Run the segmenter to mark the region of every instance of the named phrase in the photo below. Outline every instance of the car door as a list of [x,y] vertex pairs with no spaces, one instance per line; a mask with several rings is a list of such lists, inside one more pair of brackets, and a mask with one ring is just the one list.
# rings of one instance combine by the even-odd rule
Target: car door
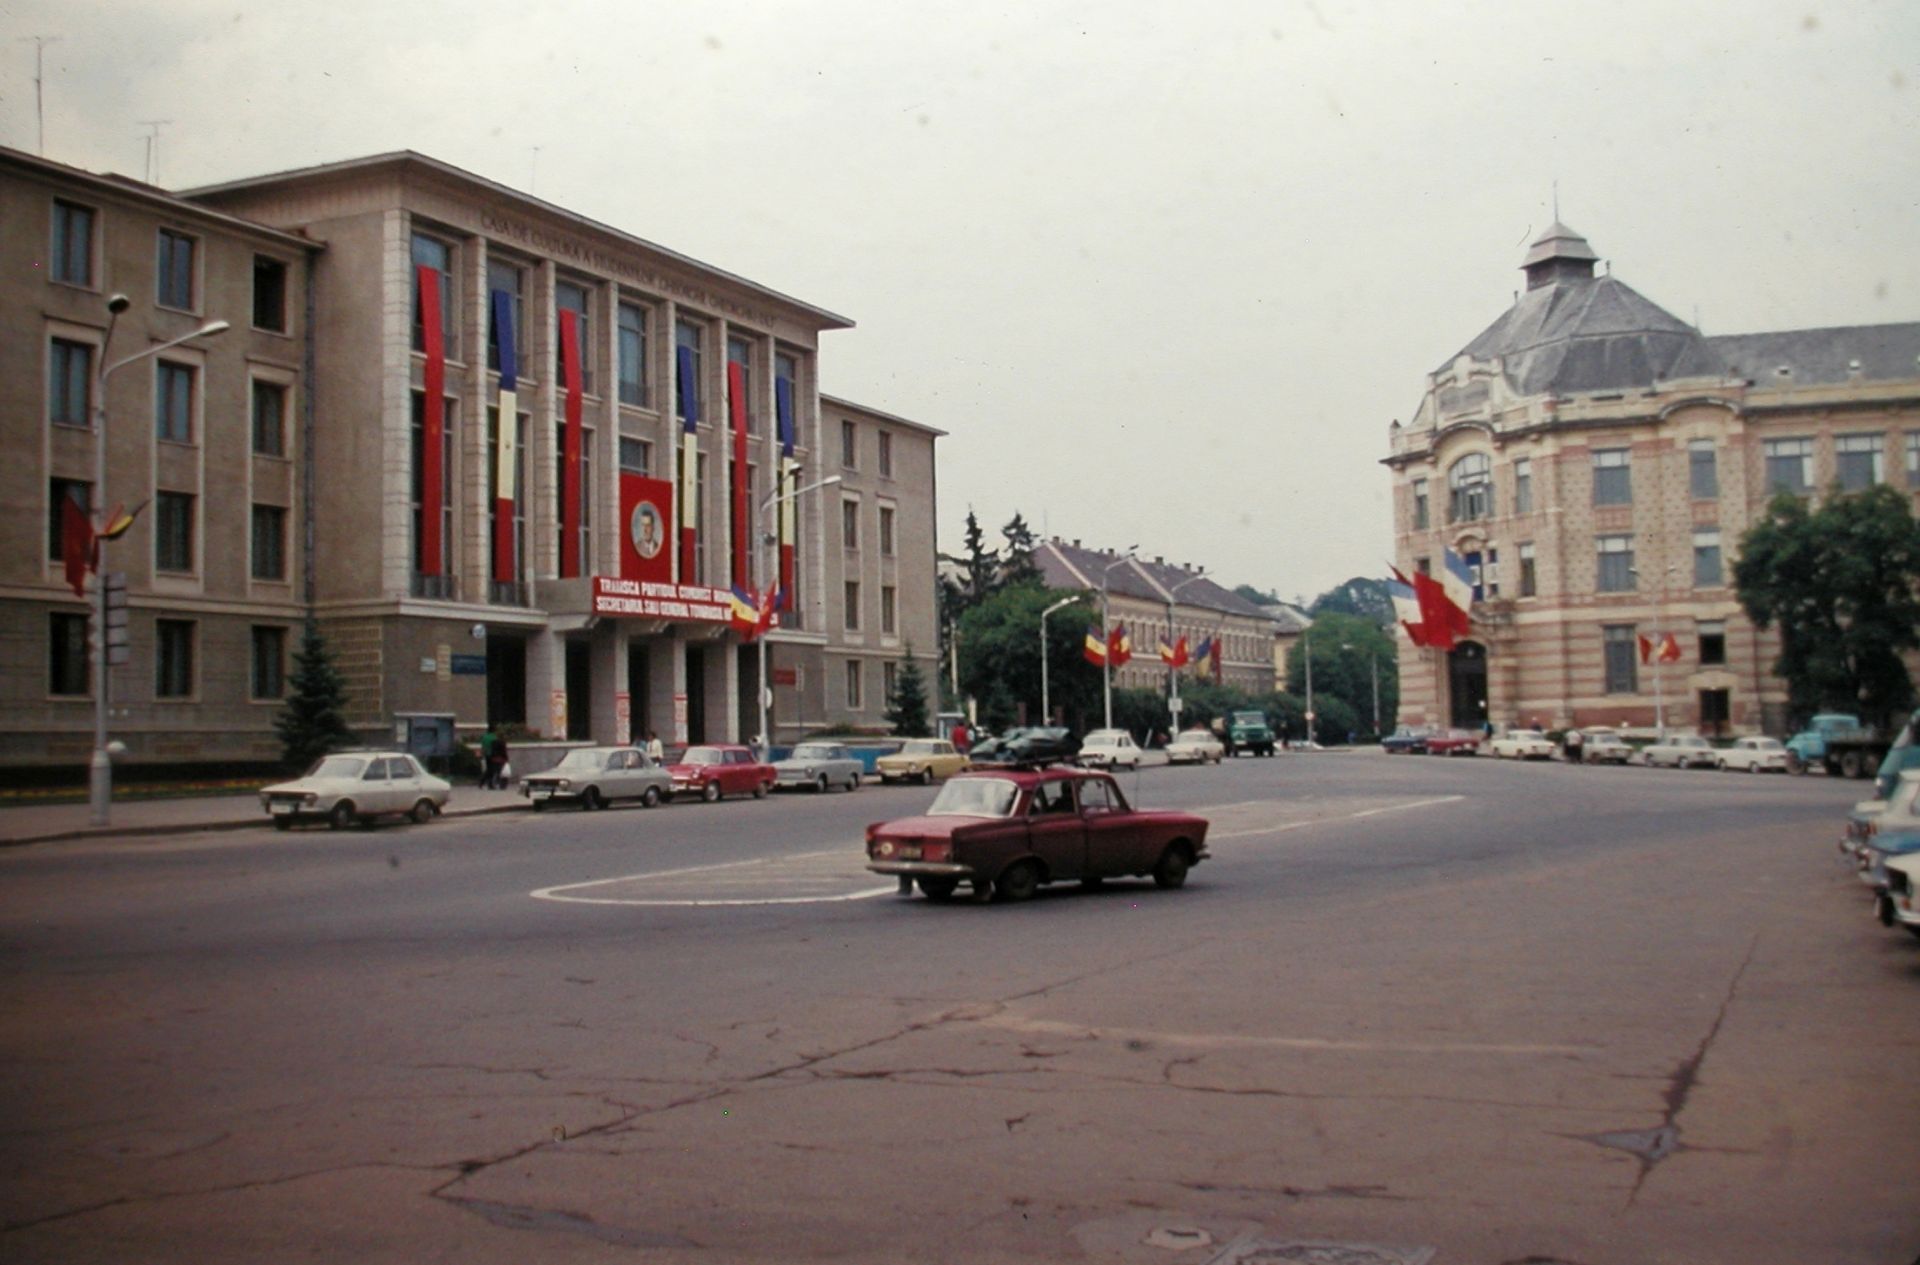
[[752,790],[754,778],[750,754],[743,750],[728,750],[723,753],[724,762],[720,770],[722,791],[726,794],[748,793]]
[[393,811],[392,804],[391,782],[388,763],[385,757],[375,757],[369,760],[353,798],[358,809],[362,814],[375,814]]
[[1134,874],[1150,868],[1156,858],[1146,855],[1150,850],[1135,827],[1133,816],[1115,785],[1106,778],[1092,777],[1080,780],[1077,788],[1079,815],[1086,833],[1085,877],[1111,877]]
[[1070,782],[1064,779],[1051,779],[1036,785],[1030,799],[1027,818],[1029,849],[1044,862],[1051,879],[1070,880],[1082,877],[1085,871],[1086,847],[1086,829],[1077,809]]
[[420,768],[410,756],[388,757],[390,801],[395,812],[408,812],[424,792]]

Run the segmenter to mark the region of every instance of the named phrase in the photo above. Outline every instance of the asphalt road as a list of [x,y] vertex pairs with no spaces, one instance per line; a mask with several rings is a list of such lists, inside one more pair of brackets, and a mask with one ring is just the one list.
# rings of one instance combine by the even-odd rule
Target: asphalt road
[[1920,1250],[1920,1094],[1914,1075],[1920,942],[1870,923],[1865,890],[1831,860],[1838,822],[1860,783],[1355,754],[1276,758],[1123,777],[1140,802],[1204,811],[1214,855],[1179,893],[1136,884],[1050,890],[1026,906],[929,905],[860,868],[860,827],[922,807],[932,792],[904,788],[660,808],[495,816],[347,833],[265,831],[47,845],[0,853],[0,1259],[11,1261],[1200,1261],[1305,1259],[1301,1243],[1347,1244],[1350,1262],[1910,1262]]

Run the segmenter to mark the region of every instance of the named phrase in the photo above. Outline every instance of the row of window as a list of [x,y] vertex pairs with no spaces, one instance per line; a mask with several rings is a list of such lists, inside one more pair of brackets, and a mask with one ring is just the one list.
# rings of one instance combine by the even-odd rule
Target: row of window
[[[1607,625],[1602,628],[1605,692],[1609,694],[1635,694],[1639,692],[1638,668],[1639,664],[1638,630],[1636,625]],[[1697,663],[1703,667],[1724,666],[1727,661],[1725,621],[1695,621]]]
[[[92,423],[95,345],[55,336],[49,346],[48,419],[51,425],[90,428]],[[197,443],[196,422],[199,412],[200,374],[198,367],[160,358],[154,365],[153,421],[155,438],[173,443],[190,444]],[[250,381],[250,426],[252,451],[257,455],[283,457],[287,454],[289,385],[257,378]]]
[[[1596,591],[1604,593],[1637,592],[1640,573],[1635,564],[1634,537],[1630,534],[1604,534],[1596,537]],[[1692,585],[1696,588],[1722,587],[1726,582],[1720,535],[1718,528],[1698,528],[1692,532]],[[1473,601],[1501,596],[1498,547],[1489,546],[1482,552],[1470,552],[1463,556],[1472,577]],[[1516,596],[1527,599],[1538,595],[1535,543],[1520,542],[1517,547],[1519,569]],[[1431,574],[1431,559],[1423,557],[1415,560],[1416,570]]]
[[[97,285],[100,213],[97,208],[64,199],[52,201],[49,277],[56,282],[92,289]],[[200,295],[200,239],[179,229],[160,228],[156,237],[155,300],[157,306],[187,312],[198,312]],[[254,329],[277,333],[288,333],[287,262],[267,255],[255,255],[253,268],[252,325]]]
[[[88,645],[88,616],[54,611],[49,618],[48,691],[53,697],[90,698],[92,686],[92,660]],[[157,699],[188,700],[194,698],[197,687],[196,662],[197,622],[189,620],[159,618],[154,621],[153,668],[154,695]],[[287,630],[284,626],[255,625],[250,628],[250,697],[257,700],[279,700],[285,693]]]
[[[864,660],[850,659],[845,662],[843,673],[845,706],[847,710],[854,711],[864,710],[866,705],[866,692],[864,686],[866,673]],[[881,664],[882,682],[881,700],[883,706],[890,706],[898,687],[899,663],[884,660]]]
[[[154,543],[153,567],[160,573],[191,574],[196,568],[196,516],[199,498],[187,492],[156,491],[150,509]],[[286,539],[288,512],[285,507],[255,503],[250,510],[250,575],[256,580],[281,581],[288,579]],[[64,555],[64,503],[71,498],[82,511],[91,511],[91,482],[54,478],[49,481],[48,558],[59,561]]]
[[[860,520],[861,502],[855,498],[846,498],[841,502],[841,542],[844,549],[851,551],[860,549]],[[896,555],[895,507],[882,505],[878,509],[878,542],[880,555],[892,557]]]
[[[1452,464],[1447,470],[1447,523],[1490,519],[1495,513],[1491,460],[1485,453],[1469,453]],[[1885,481],[1885,436],[1877,432],[1835,436],[1835,477],[1843,491],[1856,492]],[[1767,490],[1806,495],[1813,489],[1814,441],[1810,436],[1762,440]],[[1592,451],[1592,505],[1627,505],[1633,502],[1631,452],[1627,447]],[[1714,440],[1691,440],[1687,448],[1689,495],[1696,500],[1718,498],[1717,453]],[[1531,458],[1518,458],[1512,464],[1515,514],[1533,512]],[[1429,480],[1412,480],[1414,530],[1430,527]],[[1905,463],[1908,486],[1920,488],[1920,431],[1905,435]]]
[[[858,632],[862,630],[861,598],[862,584],[856,580],[846,580],[844,584],[844,629],[849,632]],[[879,589],[880,599],[880,633],[884,636],[897,635],[898,625],[897,587],[893,585],[880,585]]]

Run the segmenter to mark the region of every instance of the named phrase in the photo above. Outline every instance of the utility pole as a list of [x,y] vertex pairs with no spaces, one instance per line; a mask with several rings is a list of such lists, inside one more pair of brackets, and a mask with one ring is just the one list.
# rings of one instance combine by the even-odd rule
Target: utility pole
[[43,62],[45,45],[60,40],[60,36],[33,35],[21,37],[23,41],[30,40],[36,44],[36,62],[34,82],[35,86],[37,129],[37,152],[41,157],[45,157],[43,80]]

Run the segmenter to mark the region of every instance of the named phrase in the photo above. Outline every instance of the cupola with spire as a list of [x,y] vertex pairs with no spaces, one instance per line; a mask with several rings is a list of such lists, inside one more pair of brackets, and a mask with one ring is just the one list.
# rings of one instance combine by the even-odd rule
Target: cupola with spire
[[1563,281],[1591,280],[1594,275],[1594,266],[1599,258],[1585,238],[1557,220],[1532,244],[1522,266],[1527,276],[1527,288],[1531,290]]

